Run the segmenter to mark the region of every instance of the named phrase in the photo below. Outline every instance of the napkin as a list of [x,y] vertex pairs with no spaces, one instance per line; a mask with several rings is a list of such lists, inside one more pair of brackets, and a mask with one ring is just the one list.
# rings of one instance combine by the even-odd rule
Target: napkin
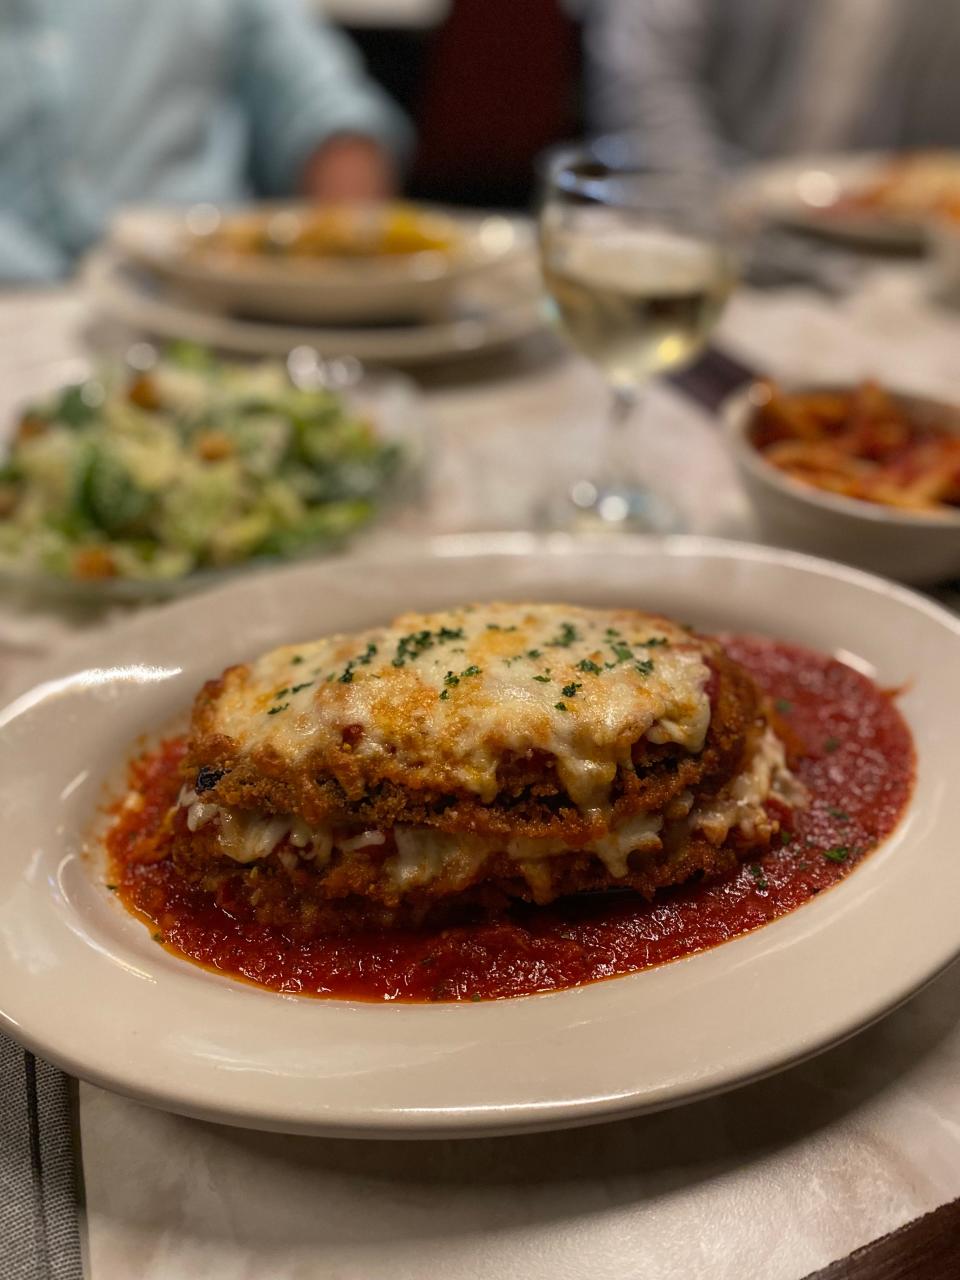
[[7,1037],[0,1035],[0,1272],[0,1280],[82,1280],[75,1142],[76,1087],[63,1073],[29,1053]]

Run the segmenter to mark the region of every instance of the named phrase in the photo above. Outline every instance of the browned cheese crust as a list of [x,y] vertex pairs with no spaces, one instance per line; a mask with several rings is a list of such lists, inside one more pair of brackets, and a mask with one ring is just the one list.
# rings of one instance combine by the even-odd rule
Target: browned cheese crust
[[778,823],[763,807],[784,754],[770,730],[771,710],[748,674],[717,643],[659,617],[627,610],[586,610],[568,606],[491,605],[434,615],[410,615],[387,628],[278,650],[206,684],[195,703],[185,764],[183,803],[171,814],[174,862],[181,873],[242,916],[282,928],[295,937],[351,928],[430,923],[501,912],[511,901],[545,904],[567,895],[629,889],[647,895],[697,876],[716,877],[768,842]]
[[[184,776],[192,786],[203,769],[218,781],[200,789],[205,800],[245,810],[302,816],[310,825],[357,829],[401,825],[429,826],[448,832],[561,837],[574,843],[587,841],[596,827],[571,801],[557,775],[553,757],[531,750],[520,757],[504,750],[497,775],[499,790],[492,804],[465,790],[442,790],[425,786],[415,770],[357,765],[355,730],[344,724],[341,744],[332,752],[313,752],[294,768],[267,749],[238,752],[236,742],[210,731],[227,674],[207,684],[196,700]],[[674,744],[658,745],[641,739],[633,748],[633,769],[619,769],[612,791],[612,822],[641,811],[660,812],[683,790],[715,789],[735,773],[741,761],[745,735],[761,714],[761,698],[751,678],[712,641],[701,641],[713,674],[711,721],[703,751],[693,756]]]

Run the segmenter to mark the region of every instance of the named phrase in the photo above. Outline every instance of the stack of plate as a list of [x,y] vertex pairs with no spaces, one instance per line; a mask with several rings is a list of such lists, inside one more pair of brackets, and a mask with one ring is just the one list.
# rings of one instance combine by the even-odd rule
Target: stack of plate
[[[106,240],[87,260],[84,279],[97,311],[152,338],[189,340],[238,354],[284,354],[296,346],[310,346],[323,356],[351,355],[366,361],[402,366],[460,357],[501,347],[530,335],[542,326],[540,285],[529,225],[523,219],[459,210],[432,210],[404,207],[404,218],[419,217],[444,233],[445,245],[401,253],[313,255],[283,252],[283,242],[316,215],[307,205],[272,204],[245,211],[223,210],[207,205],[181,209],[134,208],[125,210],[114,220]],[[264,229],[257,249],[239,250],[229,234],[234,226],[247,229],[257,219]],[[369,221],[372,211],[358,208],[356,218]]]

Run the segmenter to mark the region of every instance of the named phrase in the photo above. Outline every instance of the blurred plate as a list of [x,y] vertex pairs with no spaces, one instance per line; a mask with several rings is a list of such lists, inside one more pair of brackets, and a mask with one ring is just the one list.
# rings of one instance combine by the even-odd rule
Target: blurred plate
[[460,358],[500,348],[539,332],[545,325],[540,296],[540,278],[533,259],[520,260],[496,272],[473,276],[458,283],[449,315],[429,321],[409,325],[338,327],[295,325],[252,321],[201,307],[172,288],[148,276],[110,249],[98,249],[87,259],[82,278],[97,311],[147,336],[165,340],[185,339],[228,352],[249,355],[285,355],[296,346],[309,345],[324,357],[350,355],[367,362],[407,366]]
[[[425,405],[412,381],[392,371],[367,370],[354,358],[317,363],[325,385],[338,392],[353,410],[374,422],[380,439],[402,445],[406,454],[400,470],[378,496],[376,512],[370,521],[342,537],[318,540],[292,556],[258,556],[218,568],[207,568],[176,578],[158,579],[110,578],[82,581],[33,572],[20,572],[0,564],[0,592],[17,593],[37,601],[95,607],[169,599],[215,586],[246,574],[337,552],[380,525],[385,517],[416,501],[421,495],[428,459]],[[0,390],[0,462],[5,455],[20,415],[26,405],[41,400],[63,387],[85,381],[107,362],[77,358],[31,366],[8,376]]]
[[184,209],[142,207],[124,209],[113,218],[107,240],[122,256],[152,271],[204,306],[256,319],[293,323],[353,324],[436,316],[448,308],[457,283],[497,268],[530,251],[531,237],[526,221],[493,214],[410,205],[408,222],[449,247],[382,255],[314,256],[240,250],[217,242],[213,237],[234,227],[272,236],[279,247],[310,226],[310,216],[337,219],[348,242],[353,228],[375,238],[396,206],[355,206],[333,211],[288,202],[256,205],[234,210],[205,204]]
[[732,194],[733,205],[738,211],[782,225],[858,244],[865,248],[919,250],[925,248],[927,237],[926,223],[922,216],[902,217],[890,213],[846,210],[834,206],[882,175],[893,159],[891,153],[877,152],[794,157],[753,167],[738,181]]

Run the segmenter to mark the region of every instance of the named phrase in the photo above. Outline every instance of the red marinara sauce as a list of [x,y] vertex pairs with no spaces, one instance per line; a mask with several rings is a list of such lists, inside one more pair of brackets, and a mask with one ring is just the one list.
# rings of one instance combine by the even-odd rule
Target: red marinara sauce
[[179,793],[183,739],[170,740],[130,764],[130,787],[142,797],[141,808],[116,805],[117,820],[107,837],[112,884],[126,906],[150,924],[156,941],[201,965],[283,992],[366,1000],[451,1001],[511,997],[564,988],[637,971],[718,945],[788,913],[850,873],[860,860],[893,830],[907,804],[915,772],[911,736],[891,697],[853,669],[826,656],[758,637],[728,637],[725,648],[775,700],[781,731],[796,754],[792,768],[811,794],[808,806],[787,814],[780,840],[766,854],[722,879],[664,891],[651,903],[629,892],[567,901],[544,908],[520,906],[509,919],[428,930],[372,931],[294,943],[279,930],[235,917],[214,903],[212,896],[184,882],[163,853],[169,835],[162,821]]

